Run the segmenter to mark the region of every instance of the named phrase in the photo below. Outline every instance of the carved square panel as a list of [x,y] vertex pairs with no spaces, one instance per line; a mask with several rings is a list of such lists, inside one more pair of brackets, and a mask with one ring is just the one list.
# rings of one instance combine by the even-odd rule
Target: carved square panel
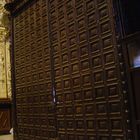
[[119,113],[121,109],[121,106],[119,101],[117,102],[113,102],[109,103],[109,107],[110,113]]
[[64,39],[64,41],[60,42],[60,45],[61,49],[66,49],[67,47],[67,43]]
[[96,99],[105,98],[106,96],[105,88],[101,86],[102,87],[96,87],[95,90],[95,97]]
[[95,72],[93,75],[93,79],[95,83],[102,83],[104,80],[104,75],[102,71],[98,71],[100,72]]
[[[58,138],[62,140],[65,140],[66,138],[66,134],[64,133],[60,134],[62,133],[58,133]],[[60,126],[60,128],[61,128],[61,127]]]
[[55,138],[56,136],[56,131],[53,129],[49,129],[48,133],[48,137],[51,138]]
[[[55,119],[51,118],[49,118],[48,121],[48,126],[50,127],[54,127],[55,125]],[[59,122],[61,123],[62,126],[63,121]]]
[[68,75],[70,73],[69,66],[66,66],[62,68],[63,70],[63,75]]
[[87,35],[86,31],[79,33],[79,42],[86,41],[87,39]]
[[73,134],[68,134],[68,140],[74,140],[75,139],[75,135]]
[[108,120],[104,119],[100,120],[98,120],[98,127],[100,130],[104,130],[108,129]]
[[104,50],[106,48],[112,47],[113,43],[112,41],[112,37],[110,35],[108,36],[107,36],[103,38],[102,39],[103,46]]
[[65,127],[65,121],[63,120],[59,120],[57,121],[58,123],[57,122],[59,129],[64,129]]
[[88,133],[87,140],[96,140],[97,139],[96,136],[92,135],[89,135]]
[[72,80],[73,88],[78,87],[80,87],[81,81],[80,77],[73,77]]
[[102,57],[101,56],[97,56],[97,57],[92,58],[92,64],[93,68],[101,67],[102,65]]
[[91,75],[89,74],[85,74],[87,75],[82,75],[82,84],[83,86],[92,85],[91,79]]
[[86,44],[81,44],[80,47],[80,57],[83,57],[89,54],[89,48],[87,47],[90,47]]
[[65,79],[67,80],[63,80],[63,84],[64,90],[66,88],[70,88],[71,84],[70,79]]
[[[40,96],[40,101],[41,103],[45,103],[47,100],[47,95],[43,95],[45,94],[41,95]],[[30,102],[31,97],[27,98],[29,99]]]
[[96,107],[97,113],[102,114],[108,113],[107,112],[107,107],[106,103],[99,103],[95,105],[97,106]]
[[120,136],[114,135],[112,136],[112,140],[124,140],[124,136]]
[[66,102],[73,101],[73,94],[71,93],[65,93],[65,100]]
[[[28,63],[31,61],[31,56],[30,55],[26,55],[26,56],[25,60],[26,58],[25,62]],[[16,62],[17,62],[17,61],[16,60]],[[17,63],[16,64],[17,66]],[[19,65],[20,65],[20,64],[19,63]]]
[[50,13],[50,17],[52,21],[55,20],[56,16],[56,11],[54,10],[53,9]]
[[26,59],[27,58],[23,57],[18,61],[23,65],[26,63]]
[[81,18],[77,20],[77,25],[80,30],[82,28],[85,27],[85,19],[83,18]]
[[[54,44],[54,45],[52,45],[52,47],[54,51],[54,53],[58,53],[60,51],[60,48],[59,48],[58,44]],[[49,48],[46,50],[46,52],[48,55],[50,52]],[[44,49],[46,49],[44,48]],[[45,51],[45,50],[44,50]]]
[[32,81],[35,82],[38,80],[38,76],[35,72],[33,75],[32,73]]
[[52,31],[55,30],[56,30],[57,26],[57,22],[55,21],[51,23],[50,26],[50,27]]
[[76,41],[76,37],[74,36],[70,38],[69,37],[69,42],[70,46],[75,45],[77,40]]
[[75,112],[78,116],[78,114],[83,114],[83,106],[79,105],[80,106],[75,106]]
[[57,101],[59,104],[62,103],[64,101],[63,94],[59,94],[57,95],[56,96]]
[[95,38],[99,35],[98,28],[99,27],[92,27],[94,28],[90,28],[89,31],[89,38],[92,39],[90,38]]
[[[60,64],[60,60],[59,56],[56,56],[54,59],[54,65],[59,65]],[[47,61],[46,65],[49,65],[49,61],[50,62],[47,58],[46,62]]]
[[[88,15],[87,16],[88,25],[95,24],[97,20],[97,18],[96,13],[92,13]],[[89,25],[89,27],[90,27],[90,26]]]
[[76,91],[72,94],[74,94],[74,101],[82,101],[82,95],[81,91]]
[[[64,111],[65,113],[64,108],[65,107],[57,107],[57,114],[60,115],[64,115]],[[52,111],[53,111],[53,110],[52,109]]]
[[53,98],[54,98],[52,94],[48,94],[50,95],[47,95],[47,101],[51,103],[53,102]]
[[70,54],[70,58],[71,60],[79,58],[78,57],[78,50],[77,49],[75,50],[71,50]]
[[102,34],[106,33],[111,32],[111,30],[110,21],[105,21],[107,22],[101,23],[100,27],[101,29],[101,33],[104,33]]
[[68,120],[66,121],[67,123],[67,128],[69,129],[73,129],[74,127],[74,121],[72,120]]
[[26,67],[21,67],[20,71],[21,73],[21,75],[25,75],[26,71]]
[[95,105],[93,104],[86,104],[85,107],[85,111],[87,115],[94,114],[95,110]]
[[87,12],[89,12],[95,10],[95,4],[96,6],[95,1],[91,0],[89,0],[86,2],[86,6]]
[[65,24],[65,20],[64,16],[63,16],[59,18],[59,26],[63,26]]
[[57,89],[61,89],[62,88],[62,84],[61,81],[55,81],[56,90]]
[[95,121],[91,119],[87,119],[89,120],[86,120],[86,125],[87,129],[89,129],[94,130],[96,126]]
[[99,9],[99,16],[100,20],[108,17],[108,8],[109,7],[105,6]]
[[107,52],[109,53],[105,53],[104,56],[105,64],[107,64],[115,62],[114,53],[115,52]]
[[59,17],[64,15],[64,5],[62,5],[58,7],[58,15]]
[[63,0],[57,0],[58,5],[63,5],[61,4],[65,1]]
[[99,40],[98,40],[94,42],[90,42],[90,48],[92,53],[96,53],[100,51],[101,47],[101,42],[100,44]]
[[110,139],[109,136],[99,136],[99,140],[109,140]]
[[80,134],[82,135],[77,135],[77,140],[85,140],[85,135],[84,135]]
[[[61,75],[61,69],[59,68],[54,70],[55,76],[56,77],[62,76]],[[48,77],[50,75],[47,75],[51,73],[49,73],[46,75]]]
[[67,12],[67,17],[68,21],[70,21],[74,20],[74,12],[72,11],[68,13]]
[[92,89],[87,89],[83,91],[84,96],[83,94],[84,97],[84,100],[93,100],[93,93]]
[[[48,131],[45,130],[47,129],[42,129],[41,131],[43,132],[41,133],[43,137],[47,137],[48,135]],[[32,138],[31,137],[31,139],[32,139]]]
[[44,69],[44,65],[46,67],[50,67],[50,60],[48,59],[49,60],[45,59],[43,63],[43,61],[39,61],[37,65],[38,65],[38,69]]
[[76,128],[79,129],[83,129],[85,126],[84,127],[85,123],[84,125],[84,120],[76,120]]
[[73,107],[74,106],[66,106],[66,115],[73,115],[74,112]]
[[71,67],[72,73],[79,72],[79,63],[75,63],[71,65]]
[[62,61],[62,63],[64,63],[68,62],[69,58],[67,53],[61,55]]
[[66,29],[64,28],[62,29],[60,29],[59,34],[60,34],[60,38],[62,38],[66,37]]
[[116,68],[110,68],[112,69],[107,69],[106,72],[106,79],[108,80],[112,80],[117,78],[117,75]]
[[97,4],[104,4],[106,1],[107,0],[97,0]]
[[73,7],[73,1],[72,0],[68,0],[66,3],[66,8],[67,12],[68,12],[73,9],[74,5]]
[[117,130],[122,131],[122,120],[118,119],[112,119],[111,122],[111,127],[112,131],[119,131]]
[[119,92],[118,86],[115,84],[113,85],[109,85],[108,88],[108,95],[111,96],[118,96]]
[[51,38],[52,42],[57,42],[58,38],[58,36],[56,32],[55,32],[51,34]]
[[89,60],[88,59],[86,60],[81,61],[81,70],[84,70],[89,69]]
[[75,0],[75,4],[76,6],[80,5],[83,1],[84,0]]
[[75,30],[75,23],[71,23],[73,24],[68,25],[68,32],[69,34],[73,34]]
[[83,14],[84,14],[84,5],[82,4],[76,8],[76,15],[79,16]]

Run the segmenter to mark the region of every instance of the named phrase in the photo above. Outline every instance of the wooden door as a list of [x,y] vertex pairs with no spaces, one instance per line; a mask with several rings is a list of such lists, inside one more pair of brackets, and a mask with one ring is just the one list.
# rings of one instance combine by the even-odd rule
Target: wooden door
[[[15,134],[17,138],[21,140],[25,139],[29,139],[31,140],[40,138],[42,140],[48,139],[52,139],[56,137],[56,124],[54,114],[55,116],[54,108],[55,108],[53,100],[53,94],[51,70],[51,53],[49,43],[49,35],[48,24],[49,24],[48,20],[47,7],[48,7],[47,2],[43,0],[37,1],[28,1],[28,7],[25,6],[26,1],[21,2],[21,7],[23,8],[23,12],[19,11],[14,16],[13,20],[14,32],[13,30],[14,37],[13,41],[14,41],[13,53],[14,65],[13,72],[15,79],[13,83],[15,82],[14,88],[15,100],[15,114],[16,112],[15,119],[16,119],[15,126]],[[18,10],[18,4],[17,7]]]
[[50,38],[51,42],[51,48],[53,48],[53,58],[54,62],[53,65],[55,88],[57,100],[56,113],[58,138],[61,140],[74,140],[72,139],[81,140],[107,140],[116,139],[122,140],[127,139],[126,132],[125,116],[123,110],[123,95],[120,83],[120,74],[117,48],[112,9],[112,5],[111,1],[101,0],[64,0],[50,0],[49,3]]
[[124,75],[123,74],[124,70],[122,64],[123,64],[122,55],[117,42],[117,36],[115,28],[115,21],[113,17],[113,5],[111,0],[36,0],[25,1],[13,2],[14,7],[11,12],[13,17],[13,48],[12,52],[13,56],[13,82],[15,110],[15,138],[21,140],[49,140],[53,139],[66,140],[129,140],[131,132],[129,128],[129,120],[127,108],[126,84]]

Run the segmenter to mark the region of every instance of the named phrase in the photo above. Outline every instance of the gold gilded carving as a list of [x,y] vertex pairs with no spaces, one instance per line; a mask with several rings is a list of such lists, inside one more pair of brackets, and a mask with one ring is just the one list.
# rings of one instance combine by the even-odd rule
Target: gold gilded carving
[[10,53],[9,36],[9,28],[8,13],[4,10],[4,6],[5,2],[6,1],[2,0],[0,2],[0,98],[11,98],[11,76],[10,59]]

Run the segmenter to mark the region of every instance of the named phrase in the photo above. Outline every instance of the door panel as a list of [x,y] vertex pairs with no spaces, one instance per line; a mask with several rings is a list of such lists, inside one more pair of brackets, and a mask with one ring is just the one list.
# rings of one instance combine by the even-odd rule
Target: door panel
[[50,33],[51,47],[56,51],[53,51],[54,67],[54,74],[55,87],[57,102],[56,111],[58,138],[61,140],[89,140],[98,139],[102,140],[117,139],[124,140],[124,132],[123,115],[121,115],[122,108],[121,99],[120,101],[121,93],[118,81],[119,81],[117,61],[116,60],[116,56],[117,52],[113,49],[116,47],[116,43],[113,26],[112,25],[113,22],[111,17],[109,1],[77,0],[60,0],[62,1],[54,0],[50,0],[49,3],[49,16],[50,24],[54,27],[50,29]]
[[65,140],[127,140],[128,133],[126,113],[124,111],[125,108],[124,103],[123,88],[121,84],[121,79],[120,75],[121,71],[118,56],[115,29],[114,24],[112,4],[110,0],[51,0],[47,1],[43,0],[34,1],[31,5],[28,0],[19,8],[22,2],[16,3],[18,9],[13,10],[14,28],[14,51],[13,51],[15,63],[14,67],[15,71],[15,96],[17,123],[15,129],[17,132],[17,139],[24,140],[36,139],[41,140],[50,140],[54,139]]
[[16,92],[15,90],[16,98],[16,104],[17,110],[16,110],[18,129],[18,139],[37,139],[37,137],[44,139],[48,138],[49,139],[56,137],[55,125],[54,108],[53,96],[52,91],[51,62],[50,60],[51,56],[48,38],[48,28],[47,23],[48,25],[47,5],[46,1],[41,0],[34,3],[23,12],[14,18],[14,49],[15,64]]

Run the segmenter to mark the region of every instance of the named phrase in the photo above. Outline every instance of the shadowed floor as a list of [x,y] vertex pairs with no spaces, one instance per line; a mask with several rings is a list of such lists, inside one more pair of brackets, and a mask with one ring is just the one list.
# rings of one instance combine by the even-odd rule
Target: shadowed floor
[[13,135],[2,135],[1,137],[0,135],[0,140],[13,140]]

